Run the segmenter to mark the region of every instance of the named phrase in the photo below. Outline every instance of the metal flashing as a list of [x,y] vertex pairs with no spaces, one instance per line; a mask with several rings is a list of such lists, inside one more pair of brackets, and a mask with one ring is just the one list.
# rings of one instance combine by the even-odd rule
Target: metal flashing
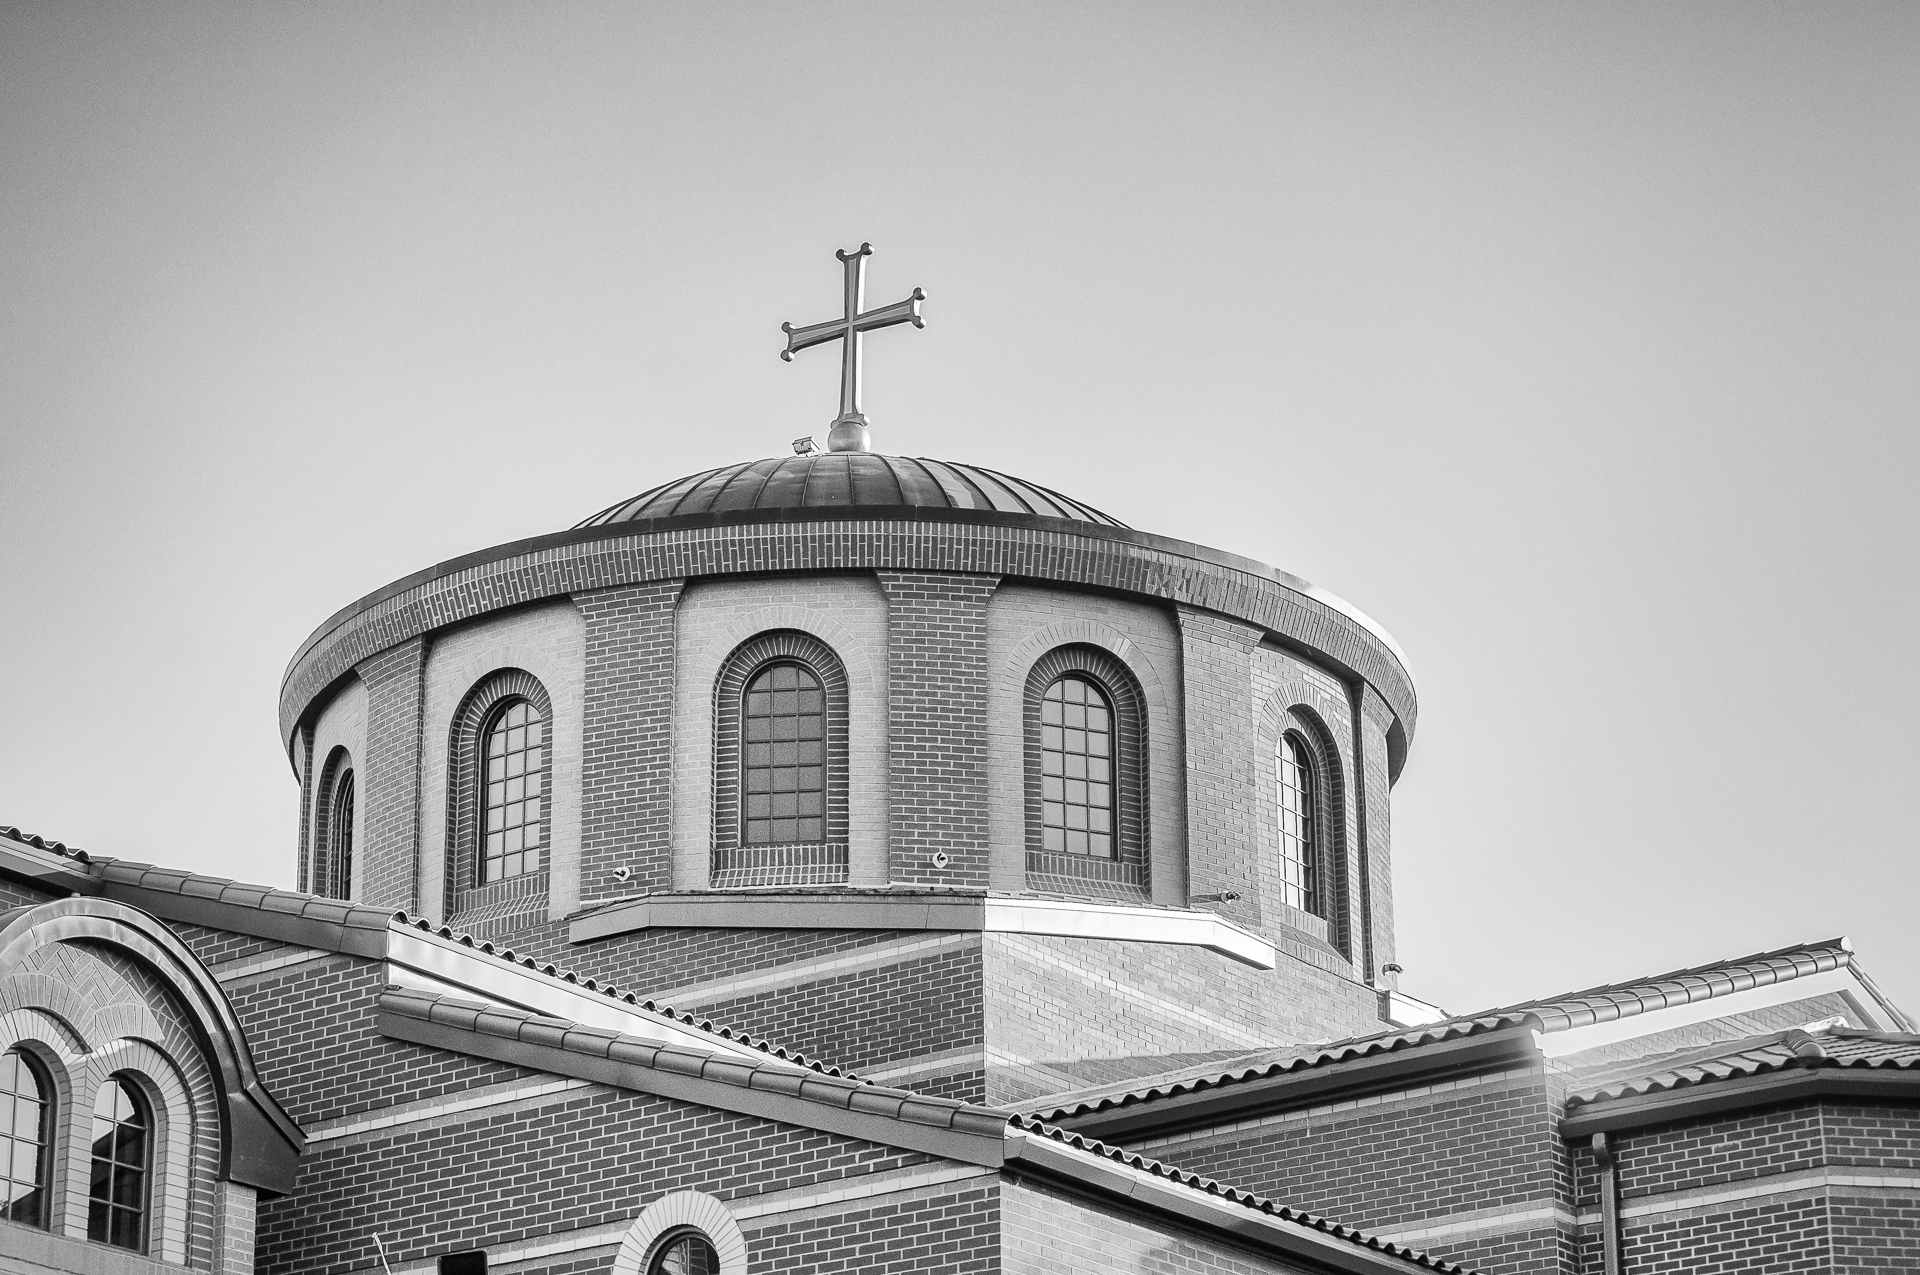
[[826,891],[766,893],[711,892],[656,894],[608,905],[571,921],[570,941],[582,943],[657,927],[780,929],[842,929],[967,931],[1102,939],[1204,947],[1259,969],[1273,969],[1277,959],[1273,943],[1227,919],[1208,911],[1016,896],[937,893],[911,894],[889,891]]

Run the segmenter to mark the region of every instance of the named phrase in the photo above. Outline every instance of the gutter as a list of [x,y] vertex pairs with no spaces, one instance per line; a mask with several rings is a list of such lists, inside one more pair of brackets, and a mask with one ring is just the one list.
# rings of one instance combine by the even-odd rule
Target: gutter
[[1561,1135],[1568,1139],[1693,1120],[1761,1106],[1833,1098],[1883,1102],[1908,1102],[1920,1100],[1920,1073],[1912,1070],[1819,1067],[1791,1069],[1759,1077],[1702,1083],[1681,1089],[1580,1104],[1562,1119]]
[[1211,1084],[1186,1094],[1138,1101],[1083,1115],[1053,1117],[1052,1122],[1079,1134],[1111,1142],[1125,1142],[1218,1123],[1226,1119],[1290,1110],[1536,1063],[1540,1059],[1527,1024],[1520,1023],[1435,1044],[1412,1046],[1253,1080]]

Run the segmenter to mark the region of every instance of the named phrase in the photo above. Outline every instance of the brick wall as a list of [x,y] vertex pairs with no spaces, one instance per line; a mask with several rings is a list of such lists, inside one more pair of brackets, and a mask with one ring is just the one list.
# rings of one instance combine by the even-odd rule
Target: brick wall
[[[1258,1119],[1245,1126],[1129,1144],[1140,1152],[1357,1227],[1392,1235],[1423,1230],[1457,1215],[1525,1212],[1527,1207],[1567,1200],[1571,1189],[1569,1160],[1557,1132],[1558,1100],[1547,1076],[1529,1067],[1420,1089],[1410,1094],[1384,1094]],[[1446,1242],[1421,1240],[1421,1246],[1451,1256]],[[1522,1222],[1513,1229],[1526,1232],[1538,1224]]]
[[[1346,688],[1323,670],[1265,642],[1251,652],[1252,707],[1256,724],[1257,751],[1252,768],[1256,794],[1256,873],[1261,893],[1261,912],[1271,931],[1284,924],[1302,929],[1338,950],[1350,965],[1341,972],[1354,976],[1355,936],[1363,934],[1361,874],[1365,860],[1360,843],[1360,786],[1356,781],[1355,738]],[[1324,804],[1315,813],[1314,835],[1319,858],[1319,913],[1303,916],[1282,897],[1277,809],[1279,795],[1274,753],[1281,739],[1290,732],[1304,737],[1315,760],[1318,796]]]
[[979,936],[958,935],[929,954],[889,964],[862,967],[838,976],[771,989],[744,996],[675,1006],[776,1042],[832,1064],[861,1071],[926,1055],[981,1046],[985,1040]]
[[1251,926],[1261,925],[1257,791],[1254,773],[1255,729],[1252,701],[1251,653],[1261,638],[1258,629],[1233,619],[1183,606],[1178,611],[1182,648],[1183,696],[1186,716],[1187,852],[1190,891],[1195,896],[1234,891],[1239,900],[1205,905]]
[[579,879],[582,713],[585,660],[585,622],[578,609],[564,600],[495,617],[437,634],[426,664],[421,795],[421,877],[419,913],[443,919],[449,915],[444,893],[453,801],[476,801],[477,792],[451,793],[448,775],[452,722],[464,699],[483,681],[503,669],[520,669],[532,675],[546,692],[552,719],[548,722],[545,824],[546,863],[549,869],[548,915],[557,918],[575,910]]
[[884,885],[888,878],[887,836],[888,706],[886,682],[888,658],[887,600],[872,576],[809,576],[799,578],[707,581],[689,584],[677,611],[672,839],[679,888],[705,888],[712,847],[714,688],[729,654],[757,634],[778,629],[804,631],[827,645],[839,659],[847,679],[848,751],[847,798],[849,884]]
[[956,1190],[918,1193],[908,1200],[885,1200],[868,1207],[809,1211],[805,1219],[783,1220],[748,1229],[750,1275],[985,1275],[1001,1270],[1000,1189],[997,1177]]
[[1101,648],[1126,666],[1140,686],[1146,716],[1147,845],[1155,903],[1185,905],[1184,727],[1179,692],[1179,639],[1165,606],[1009,582],[997,589],[988,604],[988,726],[990,741],[990,832],[995,890],[1025,890],[1026,812],[1023,701],[1027,677],[1034,664],[1051,650],[1072,643]]
[[990,1101],[1014,1103],[1085,1084],[1073,1071],[1048,1064],[1079,1060],[1224,1051],[1248,1052],[1268,1045],[1345,1036],[1377,1028],[1377,998],[1337,972],[1338,958],[1328,953],[1321,967],[1282,953],[1275,971],[1260,971],[1204,947],[1007,934],[985,935],[988,1042],[992,1051]]
[[47,901],[57,896],[14,881],[0,879],[0,911],[20,906],[29,906]]
[[229,980],[223,985],[249,1039],[261,1079],[294,1119],[306,1127],[396,1103],[420,1100],[520,1078],[532,1074],[514,1067],[389,1039],[377,1031],[375,1000],[388,981],[385,963],[331,954],[325,958]]
[[452,1114],[413,1119],[395,1127],[319,1140],[303,1157],[294,1194],[262,1204],[258,1240],[259,1266],[286,1275],[326,1275],[365,1267],[370,1233],[379,1232],[395,1265],[427,1259],[436,1253],[504,1244],[631,1219],[660,1194],[691,1189],[732,1201],[775,1190],[794,1190],[927,1163],[924,1155],[648,1095],[595,1085]]
[[357,670],[367,689],[367,744],[356,780],[356,812],[362,825],[354,846],[360,901],[376,907],[416,910],[417,890],[423,679],[427,641],[423,636],[391,647],[363,663]]
[[1833,1270],[1850,1272],[1920,1271],[1920,1201],[1911,1192],[1882,1194],[1856,1188],[1831,1192],[1828,1201],[1830,1243],[1832,1247]]
[[315,874],[322,848],[315,840],[326,820],[315,806],[323,774],[336,749],[345,749],[354,766],[359,768],[355,815],[355,874],[363,884],[368,880],[368,840],[365,832],[372,809],[366,790],[367,736],[369,701],[367,686],[358,676],[351,676],[342,684],[313,721],[305,748],[309,763],[302,774],[302,813],[298,873],[304,889],[315,890],[318,885]]
[[[1621,1255],[1624,1268],[1634,1275],[1787,1275],[1791,1272],[1836,1270],[1829,1256],[1832,1248],[1825,1202],[1815,1198],[1791,1200],[1763,1200],[1736,1207],[1708,1208],[1664,1215],[1641,1224],[1623,1224]],[[1599,1253],[1590,1244],[1585,1253],[1589,1270],[1601,1270]]]
[[1150,1222],[1108,1206],[1095,1204],[1023,1177],[1008,1175],[1001,1190],[1003,1239],[1001,1270],[1008,1275],[1184,1275],[1277,1275],[1316,1269],[1258,1253],[1177,1226],[1157,1217]]
[[1899,1107],[1843,1105],[1829,1102],[1823,1106],[1822,1125],[1828,1164],[1890,1170],[1920,1170],[1920,1111]]
[[1358,955],[1360,976],[1398,989],[1398,974],[1383,973],[1382,967],[1396,962],[1391,852],[1391,813],[1387,734],[1392,722],[1392,712],[1374,689],[1363,686],[1355,693],[1361,710],[1355,715],[1356,746],[1359,756],[1356,810],[1360,821],[1357,851],[1362,929]]
[[[986,694],[986,606],[998,578],[912,572],[880,572],[877,577],[888,599],[889,773],[889,842],[891,879],[898,882],[984,888],[989,882]],[[940,852],[950,857],[944,869],[931,861]]]
[[[1920,1112],[1909,1108],[1807,1103],[1623,1134],[1614,1139],[1622,1211],[1621,1248],[1629,1272],[1920,1270],[1920,1204],[1912,1189],[1870,1185],[1858,1179],[1907,1174],[1920,1167]],[[1581,1243],[1593,1270],[1598,1268],[1601,1241],[1597,1220],[1599,1172],[1589,1146],[1573,1148],[1582,1222]]]
[[[669,580],[585,593],[575,599],[587,621],[583,717],[582,796],[579,900],[584,906],[671,886],[672,878],[669,811],[671,798],[674,611],[683,581]],[[633,870],[627,882],[616,881],[611,873],[623,864]]]

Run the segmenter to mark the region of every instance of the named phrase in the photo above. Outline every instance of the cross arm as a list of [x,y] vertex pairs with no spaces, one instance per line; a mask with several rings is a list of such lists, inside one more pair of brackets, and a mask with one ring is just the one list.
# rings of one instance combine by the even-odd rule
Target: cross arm
[[924,291],[916,287],[908,299],[891,305],[857,315],[853,321],[852,327],[858,331],[868,331],[910,322],[917,327],[925,327],[919,308],[925,297]]
[[782,330],[787,334],[788,344],[781,356],[783,360],[790,361],[794,353],[836,339],[844,338],[850,329],[846,319],[835,319],[795,329],[790,323],[782,323]]

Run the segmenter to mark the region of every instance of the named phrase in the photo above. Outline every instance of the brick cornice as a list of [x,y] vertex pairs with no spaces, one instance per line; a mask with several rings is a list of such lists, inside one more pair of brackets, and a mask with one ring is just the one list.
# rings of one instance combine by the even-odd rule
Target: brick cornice
[[1248,559],[1151,534],[1032,516],[910,509],[863,509],[857,512],[794,510],[660,520],[637,532],[630,526],[586,528],[504,545],[439,564],[379,590],[337,613],[304,642],[283,679],[279,722],[284,740],[322,692],[359,663],[399,643],[439,627],[544,599],[653,580],[796,571],[923,571],[1005,576],[1152,598],[1231,616],[1377,690],[1396,715],[1395,733],[1410,740],[1416,719],[1416,692],[1406,662],[1383,629],[1340,599],[1299,579]]

